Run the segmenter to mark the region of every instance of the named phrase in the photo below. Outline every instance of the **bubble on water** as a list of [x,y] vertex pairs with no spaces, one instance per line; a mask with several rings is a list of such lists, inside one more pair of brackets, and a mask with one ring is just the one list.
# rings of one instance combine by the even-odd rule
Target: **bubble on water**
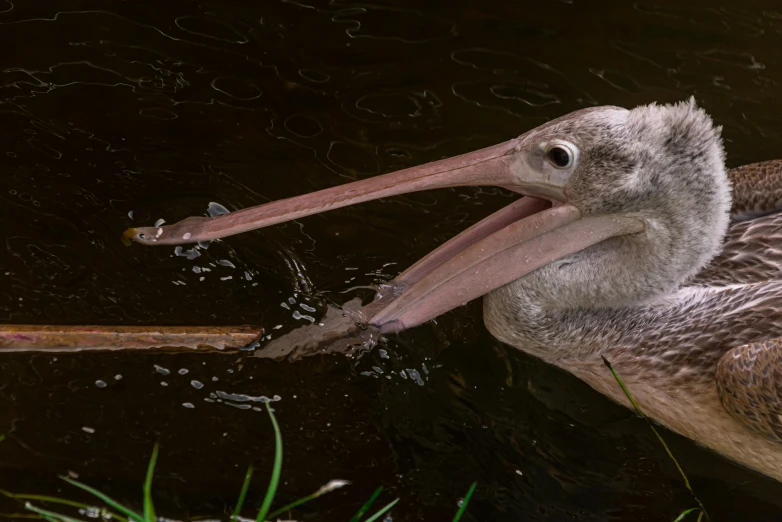
[[108,385],[107,384],[105,381],[101,380],[97,380],[96,379],[95,384],[98,388],[104,388]]
[[231,213],[228,209],[222,205],[216,202],[209,202],[208,206],[207,211],[210,217],[215,217],[226,214]]
[[81,508],[77,511],[82,515],[88,518],[96,519],[102,517],[102,512],[100,508],[93,506],[86,506],[88,507]]
[[267,403],[275,401],[280,401],[281,399],[280,395],[275,395],[271,398],[262,395],[260,396],[253,396],[244,394],[232,393],[221,391],[217,391],[214,395],[226,401],[241,402],[256,402]]
[[345,486],[346,486],[352,483],[346,480],[331,480],[326,484],[319,489],[317,493],[319,495],[327,493]]
[[251,408],[251,405],[247,404],[237,404],[229,402],[225,402],[224,404],[231,406],[235,408],[243,410],[247,410]]

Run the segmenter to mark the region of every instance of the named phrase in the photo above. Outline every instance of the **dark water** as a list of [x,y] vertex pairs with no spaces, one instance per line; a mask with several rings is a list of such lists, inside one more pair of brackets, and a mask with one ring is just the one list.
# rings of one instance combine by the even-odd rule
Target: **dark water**
[[[214,243],[194,259],[175,255],[174,248],[123,247],[118,238],[125,227],[204,214],[210,201],[235,209],[375,175],[497,143],[581,106],[678,101],[693,94],[723,127],[730,166],[782,156],[780,85],[782,81],[782,9],[777,2],[587,2],[344,2],[286,1],[228,2],[4,1],[0,2],[0,231],[0,319],[3,323],[264,325],[275,337],[307,322],[292,315],[354,296],[350,288],[389,279],[441,242],[510,200],[510,194],[487,188],[465,188],[399,197],[333,212]],[[161,441],[161,456],[155,484],[160,512],[174,517],[220,516],[233,504],[247,464],[262,467],[250,495],[258,504],[272,457],[272,432],[266,414],[205,400],[215,391],[282,397],[276,404],[286,450],[279,502],[295,499],[338,477],[355,483],[296,512],[300,520],[347,520],[377,485],[386,486],[382,499],[401,498],[392,520],[450,520],[471,481],[480,483],[466,520],[665,521],[694,505],[675,470],[644,423],[570,376],[493,340],[481,323],[480,304],[476,302],[396,338],[361,359],[325,355],[287,364],[224,354],[159,354],[3,355],[0,359],[0,430],[9,436],[0,446],[0,488],[33,493],[63,490],[55,475],[69,472],[123,500],[136,502],[152,442]],[[664,432],[715,520],[769,521],[782,519],[782,485],[745,470],[671,433]],[[19,505],[5,502],[0,512],[20,511]],[[155,371],[155,364],[171,370],[167,377]]]

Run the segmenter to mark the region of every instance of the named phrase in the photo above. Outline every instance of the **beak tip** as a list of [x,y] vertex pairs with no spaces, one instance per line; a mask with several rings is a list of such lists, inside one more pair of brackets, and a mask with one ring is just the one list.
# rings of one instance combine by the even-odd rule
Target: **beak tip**
[[131,246],[132,241],[136,239],[137,235],[137,232],[135,228],[128,228],[122,233],[121,240],[123,244],[127,247]]
[[133,227],[125,230],[122,234],[121,241],[127,246],[134,242],[146,245],[155,245],[163,232],[162,227],[149,227],[137,228]]

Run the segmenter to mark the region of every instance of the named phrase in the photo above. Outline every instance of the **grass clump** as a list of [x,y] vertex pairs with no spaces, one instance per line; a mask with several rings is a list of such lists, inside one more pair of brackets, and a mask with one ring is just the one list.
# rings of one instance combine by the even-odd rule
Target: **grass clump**
[[[65,506],[77,510],[91,519],[114,520],[121,522],[158,522],[162,520],[171,521],[157,517],[152,498],[152,481],[160,447],[155,443],[148,465],[143,488],[143,510],[141,514],[125,506],[98,490],[69,477],[60,477],[65,482],[88,493],[104,504],[101,508],[57,497],[31,494],[17,494],[0,489],[0,494],[24,503],[26,509],[32,513],[31,515],[5,514],[0,515],[16,518],[36,518],[52,522],[84,522],[83,520],[37,506],[32,502]],[[275,435],[275,455],[270,479],[262,503],[255,520],[261,522],[276,520],[277,516],[287,513],[296,507],[349,484],[349,482],[341,480],[332,480],[311,494],[299,499],[273,511],[271,509],[280,480],[282,464],[282,436],[277,420],[270,406],[266,404]],[[398,498],[390,502],[366,518],[363,518],[384,489],[380,486],[349,521],[351,522],[377,522],[399,502]],[[230,517],[231,521],[246,521],[240,515],[246,499],[254,469],[250,466],[247,471],[234,509]],[[459,522],[475,489],[477,483],[473,483],[452,522]]]

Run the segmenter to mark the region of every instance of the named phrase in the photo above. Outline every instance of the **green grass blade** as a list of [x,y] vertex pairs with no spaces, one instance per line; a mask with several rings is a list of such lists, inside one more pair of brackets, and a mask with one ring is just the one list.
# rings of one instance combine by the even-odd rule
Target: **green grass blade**
[[232,518],[236,518],[239,517],[242,508],[245,501],[246,496],[251,480],[253,472],[253,468],[251,465],[247,470],[242,486],[233,514]]
[[395,499],[373,515],[364,522],[373,522],[376,520],[392,508],[400,499]]
[[156,443],[153,448],[148,467],[146,477],[143,488],[144,520],[146,522],[156,522],[156,517],[151,494],[152,484],[152,480],[160,446]]
[[281,472],[283,447],[282,446],[282,438],[278,423],[269,404],[270,403],[266,403],[266,407],[270,417],[275,434],[275,455],[272,473],[266,494],[256,520],[258,522],[262,522],[266,520],[278,486]]
[[[697,507],[693,508],[691,508],[681,513],[674,521],[675,522],[680,522],[684,520],[687,515],[693,512],[698,512],[702,515],[703,512]],[[698,521],[702,518],[699,516]]]
[[354,516],[350,520],[350,522],[360,522],[361,517],[367,512],[375,500],[376,500],[383,490],[383,486],[377,488],[369,499],[365,502]]
[[691,487],[689,480],[685,473],[664,440],[651,421],[642,411],[617,373],[613,368],[609,361],[603,356],[602,358],[605,365],[607,366],[636,411],[638,415],[642,417],[647,423],[663,447],[669,457],[675,465],[684,482],[686,487],[689,491],[698,505],[698,507],[707,520],[711,520],[704,506]]
[[475,490],[478,482],[473,482],[470,487],[462,502],[462,504],[459,509],[452,522],[458,522],[466,511],[469,501]]
[[328,483],[313,493],[288,504],[268,515],[268,519],[273,519],[277,516],[305,503],[315,499],[325,494],[349,484],[349,482],[341,480],[333,480]]
[[[0,495],[2,495],[15,500],[26,501],[34,501],[50,503],[63,505],[78,509],[87,509],[94,506],[83,503],[57,497],[53,497],[45,495],[35,494],[18,494],[9,492],[5,490],[0,490]],[[128,522],[127,518],[111,510],[105,510],[110,516],[120,522]]]
[[77,519],[64,515],[54,512],[42,509],[37,507],[33,505],[28,502],[25,506],[28,510],[32,511],[44,517],[49,517],[58,521],[59,522],[84,522],[81,520]]
[[104,502],[108,506],[118,511],[126,516],[136,522],[143,522],[144,520],[142,516],[127,508],[105,494],[98,490],[69,477],[61,476],[60,478],[66,482],[89,493]]
[[30,494],[17,494],[9,492],[5,490],[0,490],[0,494],[9,498],[18,500],[47,502],[65,505],[79,509],[85,509],[91,506],[87,504],[56,497],[52,497],[44,495]]

